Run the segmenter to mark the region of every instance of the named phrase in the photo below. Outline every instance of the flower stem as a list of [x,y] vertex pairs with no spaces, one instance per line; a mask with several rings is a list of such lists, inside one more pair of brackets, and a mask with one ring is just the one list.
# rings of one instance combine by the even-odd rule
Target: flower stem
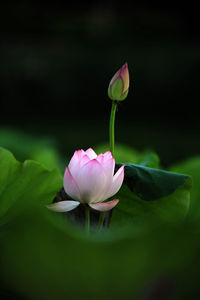
[[88,205],[85,205],[85,225],[86,233],[89,234],[90,232],[90,209]]
[[117,103],[116,101],[112,101],[112,105],[110,118],[109,131],[109,138],[110,146],[110,150],[112,154],[113,157],[114,155],[114,150],[115,136],[114,132],[115,126],[115,117],[116,113]]
[[102,230],[105,217],[106,213],[105,212],[101,212],[100,215],[98,225],[98,231],[101,231]]

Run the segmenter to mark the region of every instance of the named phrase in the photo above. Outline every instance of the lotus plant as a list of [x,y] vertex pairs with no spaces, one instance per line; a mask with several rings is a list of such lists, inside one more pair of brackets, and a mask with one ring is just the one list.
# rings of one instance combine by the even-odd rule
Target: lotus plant
[[61,212],[67,212],[73,210],[81,203],[87,205],[93,209],[104,212],[110,210],[116,206],[119,201],[120,200],[116,199],[106,202],[104,201],[116,194],[119,190],[123,182],[124,176],[124,166],[121,166],[119,170],[114,174],[115,165],[115,161],[110,151],[97,155],[91,147],[85,151],[83,150],[76,150],[64,173],[64,191],[74,200],[67,200],[58,202],[48,205],[48,208],[54,211]]
[[114,145],[115,141],[114,136],[115,116],[118,102],[123,100],[127,97],[129,88],[129,78],[128,65],[126,62],[113,77],[110,82],[108,89],[108,95],[112,101],[112,104],[109,127],[109,133],[110,151],[97,155],[91,147],[85,151],[83,150],[76,150],[64,173],[64,189],[66,193],[71,199],[68,199],[51,204],[47,206],[49,209],[58,212],[67,212],[72,210],[81,204],[85,204],[85,219],[86,229],[89,234],[90,231],[90,208],[101,212],[99,220],[99,229],[102,228],[106,211],[108,211],[115,207],[119,201],[118,198],[107,202],[106,200],[115,195],[119,190],[123,182],[124,176],[124,166],[121,166],[119,170],[114,174],[115,167],[114,150]]

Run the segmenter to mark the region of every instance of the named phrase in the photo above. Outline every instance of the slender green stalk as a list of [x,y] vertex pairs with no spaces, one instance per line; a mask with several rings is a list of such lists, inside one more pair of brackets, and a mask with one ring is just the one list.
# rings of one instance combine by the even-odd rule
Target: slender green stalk
[[103,227],[104,220],[105,218],[106,212],[101,212],[100,215],[98,225],[98,231],[101,231]]
[[115,127],[115,118],[117,106],[117,102],[116,101],[112,101],[112,105],[110,118],[109,131],[109,136],[110,150],[112,154],[113,157],[114,155],[114,151],[115,135],[114,131]]
[[85,205],[85,228],[88,235],[90,232],[90,209],[88,205]]

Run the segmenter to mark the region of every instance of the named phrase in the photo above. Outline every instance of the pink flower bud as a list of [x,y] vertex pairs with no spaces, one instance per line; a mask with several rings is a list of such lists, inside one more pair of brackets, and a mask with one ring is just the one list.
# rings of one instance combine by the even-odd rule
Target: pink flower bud
[[48,206],[49,209],[62,212],[71,210],[78,206],[81,202],[87,204],[92,208],[101,211],[107,211],[113,208],[117,204],[119,200],[115,199],[111,201],[102,203],[102,202],[116,194],[119,190],[123,182],[124,176],[124,166],[120,167],[120,169],[114,174],[115,165],[115,161],[110,151],[108,151],[103,154],[98,155],[90,148],[87,150],[77,150],[72,157],[64,175],[64,187],[65,191],[74,201],[68,200],[54,203]]
[[112,101],[113,100],[121,101],[123,100],[127,97],[129,88],[129,76],[128,65],[126,62],[115,74],[110,82],[108,89],[108,95]]

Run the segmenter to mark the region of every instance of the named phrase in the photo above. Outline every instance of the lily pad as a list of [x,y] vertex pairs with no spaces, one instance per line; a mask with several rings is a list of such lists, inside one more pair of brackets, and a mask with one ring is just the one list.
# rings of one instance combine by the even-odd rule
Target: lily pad
[[[113,213],[111,225],[117,225],[117,226],[131,222],[135,224],[136,220],[142,223],[144,219],[160,219],[169,222],[179,222],[184,220],[188,212],[190,203],[190,190],[192,185],[190,176],[141,166],[137,165],[125,164],[125,179],[122,187],[116,196],[114,197],[120,199],[120,201]],[[118,168],[123,164],[117,164]]]
[[62,169],[62,158],[60,154],[57,149],[55,141],[51,138],[45,136],[41,138],[36,137],[22,132],[18,130],[10,129],[0,129],[0,147],[6,148],[12,152],[19,161],[23,161],[27,159],[37,161],[44,165],[49,169],[58,167],[58,168]]
[[117,170],[121,165],[125,165],[125,176],[124,183],[128,186],[130,190],[142,199],[148,201],[158,199],[169,195],[173,193],[177,189],[183,185],[188,181],[189,181],[191,185],[191,179],[189,175],[180,174],[167,171],[147,167],[143,165],[129,164],[116,164]]
[[34,161],[28,160],[23,163],[16,160],[12,153],[5,149],[0,148],[0,216],[2,222],[2,217],[7,218],[11,212],[15,214],[20,210],[22,210],[29,205],[38,205],[43,206],[46,204],[50,203],[62,185],[62,178],[60,172],[56,169],[50,171],[39,163]]
[[199,220],[200,218],[200,169],[200,156],[194,156],[182,161],[171,167],[171,170],[177,172],[185,172],[191,176],[192,176],[193,183],[193,187],[191,191],[191,203],[189,213],[189,217],[193,220]]

